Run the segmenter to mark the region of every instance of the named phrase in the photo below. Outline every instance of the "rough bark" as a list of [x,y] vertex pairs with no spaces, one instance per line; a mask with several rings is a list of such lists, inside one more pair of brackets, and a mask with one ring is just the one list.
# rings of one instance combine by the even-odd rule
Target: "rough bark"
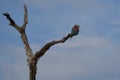
[[25,28],[26,30],[26,26],[28,23],[28,14],[26,5],[24,5],[24,18],[23,25],[22,26],[18,26],[15,22],[11,17],[9,13],[3,13],[4,16],[8,19],[10,23],[9,24],[13,27],[20,33],[22,41],[23,42],[27,57],[27,60],[29,68],[29,80],[36,80],[37,67],[37,63],[40,57],[42,57],[45,53],[46,51],[50,49],[50,47],[51,47],[56,44],[61,43],[63,43],[70,38],[74,36],[75,35],[69,34],[61,39],[59,40],[49,42],[46,44],[38,51],[37,51],[34,55],[30,46],[27,38]]

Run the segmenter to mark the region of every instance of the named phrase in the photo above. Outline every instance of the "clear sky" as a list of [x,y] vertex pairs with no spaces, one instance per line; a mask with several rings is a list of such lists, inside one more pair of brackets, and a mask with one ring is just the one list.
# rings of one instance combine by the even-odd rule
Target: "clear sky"
[[24,7],[24,2],[27,6],[29,18],[29,22],[27,26],[26,31],[29,41],[30,45],[35,53],[38,50],[45,44],[50,41],[60,39],[70,33],[71,29],[74,24],[78,24],[81,26],[79,35],[74,37],[63,44],[59,44],[54,46],[39,60],[38,67],[37,76],[37,80],[120,80],[120,23],[120,0],[1,0],[0,3],[0,80],[28,80],[28,69],[24,47],[19,34],[14,28],[9,25],[9,21],[1,13],[8,12],[18,25],[22,25],[23,21]]

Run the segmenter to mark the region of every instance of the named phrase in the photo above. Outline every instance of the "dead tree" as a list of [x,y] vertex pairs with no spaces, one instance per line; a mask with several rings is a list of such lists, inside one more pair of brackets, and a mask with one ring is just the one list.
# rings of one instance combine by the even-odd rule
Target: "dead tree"
[[29,80],[36,80],[37,67],[37,63],[39,59],[40,58],[44,55],[47,50],[52,46],[59,43],[63,43],[70,38],[76,35],[73,35],[70,33],[66,36],[59,40],[52,41],[45,44],[40,50],[35,53],[33,53],[28,41],[26,33],[25,29],[26,31],[26,26],[28,23],[28,14],[26,5],[24,5],[24,21],[22,26],[17,25],[13,19],[11,17],[9,13],[3,13],[4,16],[8,19],[10,23],[8,24],[11,25],[13,27],[20,33],[22,41],[23,42],[27,57],[27,60],[29,68]]

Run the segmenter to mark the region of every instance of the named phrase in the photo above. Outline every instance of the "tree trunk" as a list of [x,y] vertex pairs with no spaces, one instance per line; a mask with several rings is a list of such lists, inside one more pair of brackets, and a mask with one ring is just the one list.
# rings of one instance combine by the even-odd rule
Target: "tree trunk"
[[36,80],[37,68],[37,61],[33,59],[32,63],[29,65],[29,80]]

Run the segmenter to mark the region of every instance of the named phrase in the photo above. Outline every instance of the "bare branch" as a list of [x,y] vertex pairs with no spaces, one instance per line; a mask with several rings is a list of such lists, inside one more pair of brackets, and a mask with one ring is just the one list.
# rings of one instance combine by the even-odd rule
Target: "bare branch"
[[22,27],[18,26],[15,22],[11,17],[9,13],[3,13],[4,16],[10,21],[10,25],[16,29],[21,35],[21,38],[23,42],[25,48],[26,54],[28,58],[28,63],[30,63],[33,56],[32,50],[30,46],[25,32],[25,28],[28,22],[28,17],[27,8],[25,4],[24,7],[24,22]]
[[7,12],[2,14],[5,16],[6,16],[6,17],[10,22],[11,25],[15,25],[15,22],[14,21]]
[[28,13],[26,5],[24,5],[24,21],[22,26],[24,30],[25,28],[28,23]]
[[18,32],[20,32],[20,28],[19,27],[11,17],[9,13],[7,13],[7,12],[2,14],[8,19],[10,23],[8,24],[10,25],[17,29]]
[[47,43],[39,52],[38,50],[34,56],[34,59],[38,60],[39,58],[43,56],[48,49],[52,46],[59,43],[63,43],[70,38],[74,36],[72,34],[68,34],[67,36],[62,38],[61,40],[54,41]]

